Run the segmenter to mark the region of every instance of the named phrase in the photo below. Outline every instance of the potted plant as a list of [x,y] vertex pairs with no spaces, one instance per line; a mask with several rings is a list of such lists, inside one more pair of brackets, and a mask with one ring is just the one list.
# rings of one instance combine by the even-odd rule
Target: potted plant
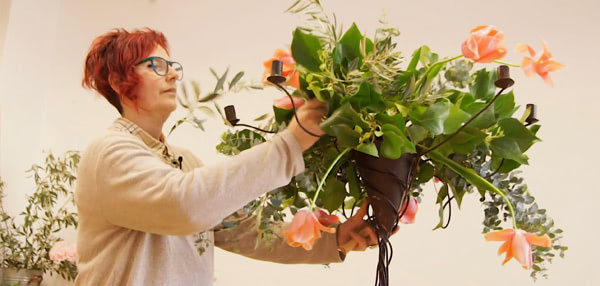
[[[261,116],[262,126],[258,129],[236,129],[225,133],[217,149],[224,154],[233,155],[264,141],[266,134],[282,130],[294,116],[294,111],[303,99],[316,98],[329,104],[330,114],[321,126],[326,134],[304,154],[306,171],[284,186],[249,204],[245,210],[258,216],[257,226],[267,241],[279,233],[273,230],[285,219],[288,210],[305,220],[307,211],[317,214],[323,209],[347,216],[367,197],[372,210],[369,219],[378,234],[380,255],[377,270],[377,284],[387,285],[387,267],[391,260],[389,235],[399,222],[412,222],[419,201],[425,197],[423,185],[435,181],[440,190],[428,197],[439,204],[439,223],[435,229],[448,227],[452,203],[460,206],[465,195],[478,195],[484,208],[483,232],[487,241],[505,241],[498,252],[506,253],[505,263],[513,257],[526,269],[531,269],[531,277],[545,276],[545,264],[558,255],[562,257],[567,247],[560,244],[562,230],[556,227],[544,208],[540,208],[519,175],[518,167],[528,164],[527,150],[540,139],[536,135],[540,127],[533,103],[521,109],[516,105],[508,66],[519,66],[498,61],[508,52],[503,44],[504,34],[492,26],[479,26],[466,33],[462,46],[457,40],[457,56],[444,58],[423,45],[406,58],[396,48],[397,28],[381,27],[373,38],[366,37],[354,23],[348,30],[341,30],[324,11],[317,0],[298,0],[287,11],[307,15],[308,25],[294,30],[290,53],[279,49],[265,64],[264,81],[281,89],[287,96],[275,103],[272,116]],[[531,46],[520,44],[516,51],[527,53],[520,66],[528,77],[537,74],[552,86],[550,73],[564,66],[555,61],[545,43],[543,51],[537,53]],[[236,118],[234,109],[226,110],[225,123],[231,126],[240,126],[244,121]],[[283,231],[291,245],[305,245],[295,239],[306,239],[305,235],[293,235],[299,229]],[[292,220],[292,228],[303,222]],[[222,86],[224,79],[217,77]]]
[[[0,215],[1,219],[0,234],[0,252],[2,256],[1,265],[2,273],[0,285],[40,285],[43,273],[57,274],[68,280],[73,280],[77,273],[75,262],[76,258],[76,252],[75,247],[61,240],[56,233],[64,229],[77,227],[77,215],[74,209],[73,185],[75,180],[76,169],[80,156],[78,152],[68,151],[64,157],[55,157],[51,152],[46,156],[44,165],[34,164],[27,172],[31,174],[35,181],[35,192],[27,197],[27,203],[24,210],[17,216],[11,216],[5,212],[0,199]],[[0,197],[4,196],[2,183],[0,183]]]

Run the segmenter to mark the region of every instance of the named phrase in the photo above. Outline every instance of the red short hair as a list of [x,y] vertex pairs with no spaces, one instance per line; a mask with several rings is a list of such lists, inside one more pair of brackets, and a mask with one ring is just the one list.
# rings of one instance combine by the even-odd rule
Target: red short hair
[[139,30],[134,30],[130,32],[124,29],[115,29],[98,37],[93,41],[85,61],[84,76],[82,83],[84,87],[93,89],[97,91],[103,96],[122,114],[122,106],[119,98],[119,94],[112,88],[110,82],[118,84],[121,95],[127,97],[135,102],[137,98],[137,90],[142,79],[134,72],[136,63],[146,57],[159,45],[168,52],[168,43],[164,35],[160,32],[147,28]]

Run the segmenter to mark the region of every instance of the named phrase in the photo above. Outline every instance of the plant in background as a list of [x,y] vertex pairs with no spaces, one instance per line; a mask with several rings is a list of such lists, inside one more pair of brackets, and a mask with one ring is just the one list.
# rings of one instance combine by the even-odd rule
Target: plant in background
[[[519,112],[513,91],[508,91],[514,82],[508,73],[508,63],[499,62],[509,51],[503,44],[504,34],[491,25],[474,27],[457,49],[463,53],[444,59],[426,46],[419,47],[407,58],[396,47],[397,29],[385,26],[377,30],[373,38],[366,37],[355,24],[345,31],[325,13],[318,0],[298,0],[287,11],[307,16],[307,25],[294,30],[291,46],[292,59],[286,58],[279,63],[270,58],[265,64],[268,81],[289,95],[288,100],[278,101],[273,108],[273,113],[261,130],[241,129],[227,131],[217,149],[231,156],[265,140],[266,132],[278,132],[292,120],[300,99],[316,98],[329,104],[330,114],[321,126],[326,134],[312,147],[303,154],[306,170],[286,186],[270,192],[247,206],[246,211],[258,215],[257,227],[262,233],[277,234],[270,229],[283,221],[288,210],[299,217],[284,233],[290,245],[310,247],[314,240],[298,235],[302,239],[294,240],[294,230],[300,228],[299,221],[306,221],[310,230],[322,228],[311,215],[323,209],[341,214],[348,218],[367,197],[372,210],[368,218],[378,233],[380,256],[377,271],[377,284],[388,285],[387,267],[391,260],[389,235],[400,221],[414,222],[417,202],[425,198],[424,185],[434,180],[443,184],[431,197],[439,206],[439,223],[433,229],[448,228],[452,203],[460,207],[466,194],[478,195],[484,207],[484,239],[491,241],[504,241],[498,253],[506,253],[505,263],[513,256],[535,278],[540,274],[546,277],[544,265],[558,255],[562,257],[567,247],[560,244],[562,230],[556,227],[544,208],[540,208],[519,176],[518,167],[528,164],[527,150],[539,140],[537,133],[540,128],[533,103]],[[530,53],[520,65],[528,76],[538,74],[551,85],[549,73],[565,66],[555,61],[544,42],[544,52],[538,55],[528,45],[518,45],[517,51]],[[278,51],[274,57],[284,55],[284,51]]]
[[64,242],[55,234],[64,229],[77,228],[77,215],[74,209],[73,185],[76,179],[75,175],[80,156],[79,152],[73,151],[67,151],[64,157],[55,157],[51,152],[46,156],[44,165],[34,164],[27,172],[31,174],[34,179],[36,188],[33,194],[27,197],[27,204],[24,211],[16,217],[11,216],[5,212],[0,201],[0,214],[2,221],[0,229],[1,251],[2,259],[0,263],[1,267],[6,268],[40,270],[45,273],[56,274],[67,280],[73,280],[77,274],[74,247],[64,248]]

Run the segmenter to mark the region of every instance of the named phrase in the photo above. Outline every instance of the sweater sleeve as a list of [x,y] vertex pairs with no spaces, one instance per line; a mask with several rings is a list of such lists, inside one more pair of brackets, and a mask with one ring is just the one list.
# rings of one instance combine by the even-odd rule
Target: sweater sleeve
[[256,217],[248,217],[235,226],[230,228],[225,228],[214,231],[214,236],[215,246],[230,252],[243,255],[250,258],[286,264],[326,264],[336,262],[342,262],[345,256],[338,251],[337,244],[336,233],[321,232],[321,238],[317,239],[312,249],[308,251],[301,247],[292,247],[287,244],[283,238],[279,236],[272,242],[268,242],[257,241],[258,234],[256,224]]
[[147,148],[141,141],[126,134],[116,135],[117,139],[105,139],[88,153],[93,159],[87,161],[96,163],[94,167],[83,168],[89,172],[80,176],[93,178],[96,187],[86,195],[80,194],[78,198],[90,200],[109,223],[136,230],[165,235],[185,235],[209,230],[220,222],[227,216],[262,194],[288,183],[292,177],[303,171],[304,165],[300,147],[291,133],[284,131],[266,142],[216,164],[196,168],[189,172],[184,172],[165,163]]

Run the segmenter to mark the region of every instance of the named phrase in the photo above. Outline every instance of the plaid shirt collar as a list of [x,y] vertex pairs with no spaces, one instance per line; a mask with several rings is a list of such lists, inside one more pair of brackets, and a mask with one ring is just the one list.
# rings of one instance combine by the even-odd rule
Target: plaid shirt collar
[[162,155],[166,158],[171,157],[169,153],[168,147],[165,139],[164,134],[161,134],[159,140],[158,140],[149,134],[144,130],[134,123],[128,119],[123,117],[119,117],[121,118],[116,119],[111,128],[127,132],[139,138],[151,149]]

